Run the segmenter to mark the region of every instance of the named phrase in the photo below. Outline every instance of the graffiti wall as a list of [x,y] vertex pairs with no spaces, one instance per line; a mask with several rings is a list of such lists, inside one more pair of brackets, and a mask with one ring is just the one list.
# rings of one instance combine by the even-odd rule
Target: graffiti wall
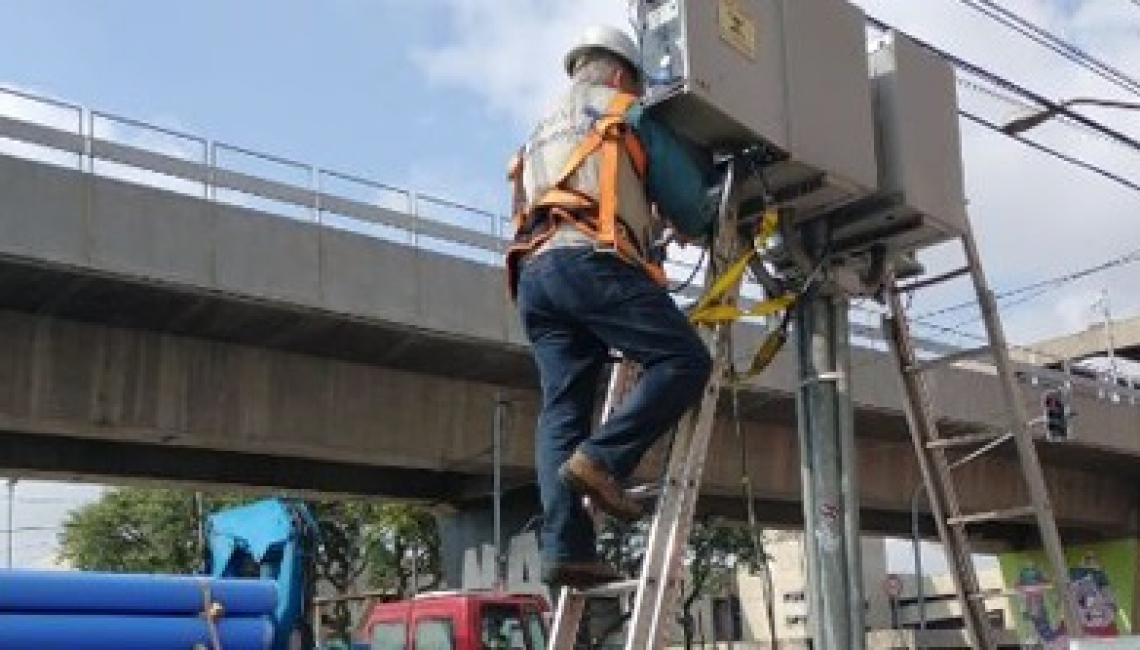
[[[1085,635],[1089,637],[1115,637],[1135,632],[1133,617],[1136,594],[1138,544],[1136,540],[1116,541],[1066,547],[1066,554],[1073,593]],[[1023,640],[1040,643],[1047,649],[1067,648],[1067,635],[1059,613],[1058,596],[1052,588],[1047,562],[1042,551],[1004,553],[998,557],[1006,592],[1013,594],[1013,610],[1017,616],[1017,628]]]

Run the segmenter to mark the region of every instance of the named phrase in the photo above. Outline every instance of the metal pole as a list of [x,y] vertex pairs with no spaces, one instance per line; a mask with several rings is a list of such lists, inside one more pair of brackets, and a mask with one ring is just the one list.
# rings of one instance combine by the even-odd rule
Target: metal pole
[[7,510],[7,569],[14,569],[14,517],[15,489],[18,478],[10,477],[7,481],[7,495],[8,499]]
[[194,503],[196,523],[196,529],[198,547],[198,551],[201,558],[205,558],[207,545],[206,532],[205,509],[204,494],[200,491],[195,491],[194,496]]
[[1108,289],[1103,289],[1101,296],[1102,312],[1105,331],[1105,338],[1109,367],[1109,376],[1112,383],[1114,391],[1119,387],[1118,383],[1120,374],[1118,368],[1115,353],[1115,346],[1113,332],[1113,324],[1110,307]]
[[810,624],[816,650],[862,650],[865,646],[864,608],[858,515],[857,482],[853,434],[853,412],[849,389],[850,362],[848,344],[847,301],[844,297],[826,294],[826,286],[822,292],[809,295],[796,307],[796,339],[801,381],[797,397],[805,521],[805,549],[808,562]]
[[506,586],[506,563],[502,543],[502,447],[508,402],[501,394],[496,396],[494,419],[493,462],[493,533],[494,559],[494,588],[503,590]]
[[418,595],[419,578],[418,573],[418,540],[412,540],[411,557],[411,595],[414,596]]
[[[922,566],[918,512],[918,498],[925,494],[925,484],[920,482],[912,492],[911,505],[912,542],[915,569],[916,595],[919,617],[919,632],[925,632],[927,626],[923,571]],[[922,648],[921,641],[917,640],[915,646]]]

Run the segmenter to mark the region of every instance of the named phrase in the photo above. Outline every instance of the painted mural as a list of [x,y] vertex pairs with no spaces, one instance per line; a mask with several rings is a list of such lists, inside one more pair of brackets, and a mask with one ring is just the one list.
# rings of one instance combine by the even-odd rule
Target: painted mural
[[[1074,546],[1066,548],[1070,583],[1083,630],[1087,637],[1108,638],[1131,634],[1134,630],[1132,618],[1136,593],[1138,544],[1134,539]],[[1060,615],[1057,595],[1052,588],[1046,561],[1041,551],[1008,553],[1000,555],[999,562],[1007,592],[1013,594],[1013,609],[1017,614],[1017,627],[1023,641],[1039,643],[1048,650],[1067,650],[1068,637]]]

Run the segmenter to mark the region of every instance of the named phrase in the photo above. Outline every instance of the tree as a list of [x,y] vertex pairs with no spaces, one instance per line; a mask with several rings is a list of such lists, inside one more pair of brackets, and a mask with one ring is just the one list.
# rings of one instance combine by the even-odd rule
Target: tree
[[407,597],[421,590],[437,589],[442,577],[442,548],[436,520],[433,514],[423,507],[401,504],[387,504],[380,506],[377,519],[378,534],[376,542],[372,547],[371,576],[373,585],[389,590],[397,597]]
[[[323,581],[338,595],[354,594],[363,588],[381,588],[400,598],[413,592],[412,576],[416,576],[418,588],[435,588],[441,579],[441,547],[434,517],[423,507],[363,500],[307,501],[307,505],[318,523],[320,537],[311,578],[314,582]],[[61,555],[77,568],[87,570],[183,574],[200,571],[204,554],[198,540],[198,517],[193,491],[139,488],[121,488],[108,491],[98,500],[70,513],[60,536]],[[353,623],[348,601],[335,602],[325,617],[334,639],[348,641]],[[250,500],[251,496],[209,495],[206,510],[213,511]]]
[[[163,573],[188,573],[201,569],[203,553],[199,545],[197,511],[194,492],[163,489],[122,488],[108,491],[98,500],[69,513],[59,537],[61,556],[76,568],[87,570]],[[224,500],[232,503],[237,498],[226,496]]]
[[[365,501],[319,501],[308,504],[319,527],[320,540],[315,560],[316,565],[315,578],[326,581],[339,596],[357,592],[368,565],[370,550],[370,527],[376,516],[378,505]],[[323,612],[322,622],[331,629],[330,641],[349,642],[351,638],[352,614],[348,601],[335,601],[331,607]]]
[[[686,649],[692,648],[695,629],[692,608],[701,597],[724,588],[733,577],[738,566],[758,567],[763,559],[746,528],[728,523],[716,518],[697,517],[691,528],[684,560],[688,575],[682,597],[680,618]],[[629,526],[621,526],[611,521],[603,529],[598,539],[602,556],[626,575],[638,575],[644,554],[650,522],[644,520]]]
[[[441,578],[441,547],[434,517],[425,508],[400,504],[387,504],[364,500],[311,501],[306,503],[318,523],[320,537],[311,578],[328,584],[337,595],[353,594],[363,588],[382,588],[401,598],[413,591],[412,576],[416,576],[419,588],[435,588]],[[98,500],[70,513],[60,536],[61,555],[76,568],[87,570],[183,574],[200,571],[204,554],[198,539],[198,518],[194,492],[162,489],[122,488],[108,491]],[[325,618],[334,639],[349,640],[353,615],[346,601],[335,602]],[[250,499],[232,495],[210,495],[208,509],[215,510]]]
[[[317,557],[318,575],[330,585],[337,594],[351,594],[363,587],[383,590],[398,598],[406,597],[419,588],[436,588],[442,573],[441,546],[435,519],[428,510],[420,506],[359,500],[316,502],[310,506],[321,530],[321,541]],[[331,631],[331,639],[348,643],[351,635],[352,614],[348,601],[336,601],[324,617],[324,621]],[[418,584],[413,586],[413,576]]]

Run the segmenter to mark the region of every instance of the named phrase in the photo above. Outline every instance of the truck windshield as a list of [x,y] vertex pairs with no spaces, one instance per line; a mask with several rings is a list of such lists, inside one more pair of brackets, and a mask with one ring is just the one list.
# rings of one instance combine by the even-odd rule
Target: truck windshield
[[536,639],[532,639],[532,645],[527,646],[526,635],[519,607],[515,605],[499,604],[487,604],[482,607],[481,614],[481,643],[480,650],[538,650],[545,647],[544,643],[538,644]]
[[527,613],[527,618],[530,640],[533,647],[537,650],[546,648],[546,631],[544,622],[539,612],[533,609],[528,608]]
[[405,650],[406,646],[406,630],[405,625],[401,622],[378,622],[371,628],[370,650]]

